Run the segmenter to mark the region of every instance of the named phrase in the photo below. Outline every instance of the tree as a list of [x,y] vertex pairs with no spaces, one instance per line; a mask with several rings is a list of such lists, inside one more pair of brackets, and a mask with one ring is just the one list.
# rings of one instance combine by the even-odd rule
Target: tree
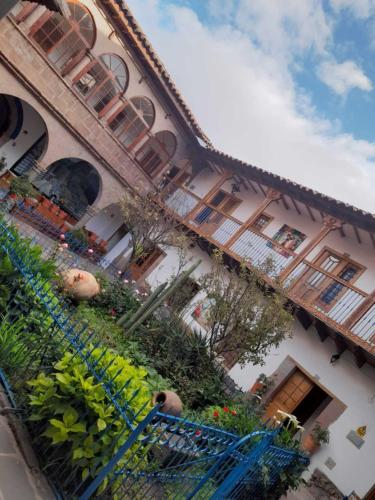
[[178,222],[173,216],[166,212],[153,200],[152,195],[142,195],[138,193],[132,194],[128,193],[123,199],[120,204],[124,222],[132,236],[133,250],[127,265],[129,265],[141,257],[146,256],[152,252],[158,246],[170,246],[177,247],[182,253],[188,239],[180,228]]
[[213,266],[210,272],[202,278],[202,288],[211,304],[206,316],[207,344],[210,354],[222,357],[227,360],[233,358],[242,365],[248,362],[255,364],[264,364],[264,358],[272,347],[277,347],[284,338],[291,335],[291,328],[292,316],[287,307],[287,300],[280,287],[270,289],[262,279],[260,271],[250,271],[242,264],[238,272],[227,269],[224,265],[220,251],[213,254]]

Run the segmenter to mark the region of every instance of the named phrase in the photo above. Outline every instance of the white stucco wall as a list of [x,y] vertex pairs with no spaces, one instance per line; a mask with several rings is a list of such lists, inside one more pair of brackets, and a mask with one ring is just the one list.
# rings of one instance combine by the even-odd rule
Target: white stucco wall
[[[324,343],[320,342],[316,332],[312,326],[307,332],[296,320],[293,327],[294,337],[283,342],[279,348],[272,350],[266,359],[264,366],[256,366],[248,365],[242,369],[238,364],[230,372],[230,376],[245,390],[249,390],[261,372],[270,376],[279,366],[286,357],[290,356],[309,373],[312,377],[316,377],[321,385],[344,403],[347,407],[337,420],[329,427],[330,433],[330,441],[328,445],[323,445],[317,453],[313,455],[310,468],[310,473],[317,467],[323,471],[344,494],[348,494],[355,490],[361,497],[368,491],[375,481],[375,369],[366,363],[360,370],[355,364],[354,356],[346,350],[334,365],[330,364],[331,355],[336,352],[336,348],[332,340],[328,338]],[[346,437],[349,432],[367,424],[367,433],[362,447],[358,450]],[[336,466],[330,471],[324,463],[330,457],[336,462]]]

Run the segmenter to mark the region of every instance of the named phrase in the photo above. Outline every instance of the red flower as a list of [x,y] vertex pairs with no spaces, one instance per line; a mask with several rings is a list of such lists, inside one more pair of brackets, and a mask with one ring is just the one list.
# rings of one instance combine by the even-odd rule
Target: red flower
[[202,432],[201,430],[197,430],[195,433],[195,436],[199,436],[203,433]]
[[216,409],[213,413],[213,417],[215,418],[219,417],[219,413]]
[[227,413],[229,412],[229,408],[227,407],[223,407],[223,411]]
[[235,416],[236,414],[237,416],[237,412],[235,410],[231,410],[231,414]]

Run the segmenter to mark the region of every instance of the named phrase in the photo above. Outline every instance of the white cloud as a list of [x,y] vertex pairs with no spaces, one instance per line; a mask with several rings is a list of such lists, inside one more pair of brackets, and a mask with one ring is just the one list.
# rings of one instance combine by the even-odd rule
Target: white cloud
[[361,18],[367,18],[375,13],[375,0],[330,0],[330,3],[333,9],[337,12],[343,9],[347,9],[351,11],[356,17]]
[[[302,95],[293,82],[292,74],[284,68],[290,41],[284,42],[282,33],[277,34],[283,47],[278,51],[270,33],[268,39],[258,40],[261,35],[249,36],[249,27],[244,17],[243,24],[248,26],[246,33],[229,24],[216,27],[203,25],[191,9],[179,7],[167,7],[163,0],[128,0],[129,4],[193,111],[201,125],[217,148],[238,158],[375,213],[373,194],[375,186],[375,143],[357,140],[350,135],[341,133],[336,124],[320,119],[306,95]],[[302,27],[298,37],[299,51],[308,50],[313,46],[322,51],[329,40],[329,35],[324,35],[325,42],[318,42],[319,37],[311,27],[308,35]],[[271,21],[277,28],[283,25],[278,15]],[[300,3],[311,3],[298,0],[294,5],[297,10]],[[303,21],[303,14],[298,14],[298,23]],[[268,1],[261,3],[268,9]],[[167,23],[164,16],[169,16]]]
[[318,69],[318,75],[321,80],[336,93],[342,96],[346,94],[351,90],[357,88],[364,91],[371,91],[373,87],[372,83],[359,66],[353,61],[349,60],[342,63],[338,63],[332,60],[322,62]]

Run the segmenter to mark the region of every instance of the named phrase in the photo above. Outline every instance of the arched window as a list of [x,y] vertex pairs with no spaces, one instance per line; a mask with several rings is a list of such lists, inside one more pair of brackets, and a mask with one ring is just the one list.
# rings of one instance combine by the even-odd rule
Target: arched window
[[95,39],[95,27],[93,19],[87,8],[75,1],[68,1],[71,16],[67,19],[57,13],[49,11],[44,14],[35,22],[30,31],[30,35],[45,52],[52,63],[64,74],[68,73],[84,56],[87,50],[93,46]]
[[176,137],[171,131],[159,131],[142,146],[136,155],[136,159],[144,171],[151,177],[156,176],[170,159],[174,156],[177,145]]
[[128,71],[126,65],[119,56],[112,54],[105,54],[88,64],[77,76],[73,81],[74,86],[85,99],[89,105],[100,115],[105,114],[108,110],[119,98],[125,91],[128,81]]
[[126,148],[130,149],[135,146],[152,126],[155,118],[155,111],[151,100],[145,97],[133,97],[118,111],[110,118],[108,123],[110,128],[119,140]]

